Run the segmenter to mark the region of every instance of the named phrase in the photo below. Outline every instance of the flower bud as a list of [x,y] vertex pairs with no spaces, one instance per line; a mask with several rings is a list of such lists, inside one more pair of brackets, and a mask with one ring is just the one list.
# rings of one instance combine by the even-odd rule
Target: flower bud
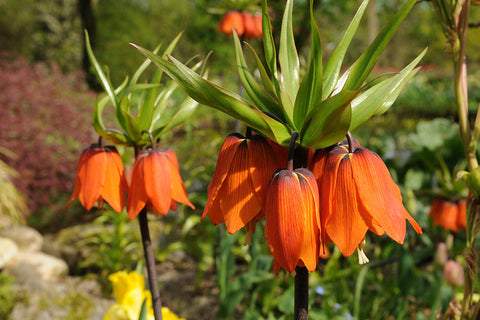
[[448,260],[450,261],[447,261],[444,267],[444,276],[447,283],[452,286],[462,286],[464,283],[464,274],[462,266],[456,261],[452,260]]

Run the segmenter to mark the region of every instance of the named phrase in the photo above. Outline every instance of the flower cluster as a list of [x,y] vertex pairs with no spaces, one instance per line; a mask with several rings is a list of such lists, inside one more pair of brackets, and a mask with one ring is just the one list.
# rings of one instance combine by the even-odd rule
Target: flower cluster
[[[151,302],[151,296],[150,291],[144,289],[144,277],[135,271],[127,273],[125,270],[109,275],[109,279],[111,282],[113,287],[113,291],[116,303],[112,305],[104,316],[103,320],[137,320],[141,311],[143,302],[146,301],[147,314],[146,319],[149,320],[154,320],[154,315]],[[165,320],[184,320],[186,319],[180,318],[166,307],[162,307],[162,318]]]
[[461,229],[465,230],[466,226],[466,200],[464,199],[454,202],[441,198],[436,198],[433,202],[429,214],[433,219],[433,226],[440,226],[446,230],[450,230],[456,232]]
[[[76,180],[74,190],[67,206],[78,197],[84,207],[89,211],[97,203],[102,209],[104,200],[117,212],[121,212],[127,202],[127,210],[130,219],[134,219],[145,206],[148,210],[153,208],[156,215],[160,214],[165,215],[171,210],[177,210],[177,202],[183,203],[194,209],[193,205],[189,200],[179,172],[178,160],[173,150],[168,148],[151,148],[140,151],[136,158],[134,166],[130,185],[127,184],[122,161],[114,146],[103,147],[99,144],[93,144],[83,152],[78,163]],[[126,199],[128,189],[128,202]]]
[[255,230],[255,223],[266,216],[265,234],[271,253],[274,258],[274,269],[277,273],[281,267],[292,274],[297,266],[305,267],[310,271],[315,270],[320,257],[328,256],[327,244],[334,242],[344,256],[350,256],[358,248],[360,263],[369,262],[362,250],[362,244],[368,230],[378,235],[386,234],[399,243],[403,243],[406,232],[406,220],[408,220],[418,234],[423,231],[403,206],[400,190],[392,179],[387,168],[378,155],[359,145],[357,141],[343,142],[325,149],[317,150],[313,155],[311,150],[307,152],[308,168],[293,168],[293,159],[289,156],[286,170],[282,168],[284,156],[263,137],[255,134],[250,140],[236,133],[227,137],[221,149],[214,175],[208,189],[208,201],[202,217],[209,216],[213,224],[218,224],[225,221],[228,232],[234,233],[245,226],[248,234]]
[[234,29],[238,36],[243,37],[247,39],[254,38],[262,38],[262,15],[253,15],[248,12],[228,11],[222,18],[218,25],[219,31],[226,35],[232,35]]

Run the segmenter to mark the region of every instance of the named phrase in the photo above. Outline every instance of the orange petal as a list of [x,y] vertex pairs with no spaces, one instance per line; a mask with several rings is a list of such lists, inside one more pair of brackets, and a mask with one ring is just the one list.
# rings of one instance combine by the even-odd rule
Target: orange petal
[[225,217],[226,228],[232,234],[242,228],[258,214],[262,209],[262,204],[254,191],[254,187],[250,176],[248,164],[249,155],[247,139],[238,145],[239,146],[230,166],[230,170],[223,183],[222,192],[217,195],[220,200],[220,208]]
[[194,205],[191,203],[187,197],[187,192],[184,186],[179,170],[178,161],[176,155],[172,149],[164,149],[164,153],[165,153],[169,162],[172,182],[172,199],[183,204],[187,205],[193,209],[195,209]]
[[120,157],[117,152],[107,149],[106,152],[107,158],[106,175],[105,184],[101,195],[104,200],[108,202],[112,209],[117,212],[121,212],[124,206],[126,201],[125,194],[127,189],[127,185],[124,173],[123,164]]
[[142,153],[137,156],[132,172],[132,178],[128,194],[127,206],[127,210],[130,220],[134,219],[139,213],[147,204],[148,198],[145,188],[144,175],[144,160],[148,153]]
[[369,218],[372,217],[385,231],[391,238],[399,243],[403,243],[406,230],[405,218],[411,218],[403,205],[400,190],[391,177],[389,171],[378,155],[366,149],[358,147],[351,157],[354,178],[358,189],[362,207],[361,213],[365,221],[369,227],[371,226]]
[[84,172],[86,167],[85,166],[85,154],[86,150],[85,150],[80,157],[77,166],[76,177],[73,191],[69,201],[66,206],[68,208],[73,200],[74,200],[79,197],[79,195],[82,185],[85,174]]
[[319,212],[319,199],[317,183],[313,174],[313,173],[306,169],[296,169],[294,172],[296,173],[299,179],[300,187],[302,191],[303,199],[305,206],[305,222],[303,243],[301,249],[300,259],[308,270],[312,272],[316,269],[319,258],[320,245]]
[[456,203],[442,199],[439,206],[438,211],[435,215],[436,215],[437,219],[434,219],[433,226],[442,226],[446,230],[450,230],[454,232],[458,232],[458,226],[457,222],[458,218],[458,207]]
[[215,204],[216,201],[218,201],[217,196],[218,192],[222,186],[224,181],[228,174],[231,162],[235,155],[237,147],[244,139],[237,135],[233,134],[228,136],[227,137],[222,146],[218,157],[214,174],[210,183],[207,189],[208,193],[208,199],[202,216],[202,220],[208,215],[211,208],[214,204],[217,208],[219,204]]
[[275,174],[268,189],[265,207],[266,218],[265,235],[272,255],[277,263],[287,271],[292,273],[297,265],[300,257],[302,244],[304,243],[304,236],[306,220],[305,213],[305,205],[299,181],[297,177],[293,172],[287,170],[283,170]]
[[103,148],[92,148],[87,150],[85,155],[86,157],[84,164],[85,168],[83,172],[84,176],[79,178],[82,180],[82,184],[79,195],[79,198],[84,207],[89,211],[94,206],[95,202],[99,199],[105,183],[107,162],[107,155]]
[[164,153],[153,150],[144,158],[143,174],[144,178],[145,190],[149,200],[154,208],[162,215],[166,215],[170,209],[172,197],[172,182],[170,165],[166,155]]
[[259,199],[263,205],[270,180],[275,171],[281,167],[275,155],[274,151],[263,136],[253,135],[251,140],[247,140],[248,146],[248,161],[250,174],[254,189]]
[[358,200],[357,189],[353,177],[351,162],[349,158],[349,154],[345,154],[341,159],[336,168],[329,169],[329,162],[332,157],[330,155],[326,165],[327,170],[323,177],[327,184],[332,184],[332,181],[336,179],[334,187],[330,188],[327,199],[322,200],[322,202],[328,201],[330,203],[328,217],[326,223],[326,230],[330,238],[337,246],[344,256],[349,256],[354,253],[357,247],[364,238],[368,228],[361,216],[358,207]]

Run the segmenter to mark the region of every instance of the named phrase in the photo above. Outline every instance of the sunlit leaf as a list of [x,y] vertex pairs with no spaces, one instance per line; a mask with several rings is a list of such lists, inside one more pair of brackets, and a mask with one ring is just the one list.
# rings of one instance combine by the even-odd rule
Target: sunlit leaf
[[374,115],[379,115],[387,111],[398,96],[400,92],[411,77],[418,71],[415,67],[426,53],[426,49],[416,58],[410,64],[397,74],[386,80],[384,80],[370,88],[361,94],[352,101],[352,121],[350,130],[353,130],[366,121]]
[[270,18],[268,14],[267,0],[262,0],[262,22],[263,42],[265,54],[266,62],[270,72],[273,77],[277,77],[277,61],[275,45],[273,36],[272,31],[272,27],[270,22]]
[[294,108],[294,121],[297,127],[301,127],[306,116],[314,106],[318,104],[322,99],[322,84],[323,80],[322,69],[323,69],[322,62],[322,50],[320,34],[313,15],[313,1],[310,1],[310,13],[312,36],[311,50],[309,66],[301,84],[299,89]]
[[281,69],[281,77],[280,81],[283,88],[289,97],[290,105],[286,103],[282,99],[284,107],[292,119],[293,117],[293,107],[299,86],[299,59],[297,54],[293,32],[292,14],[293,8],[293,0],[287,0],[282,22],[279,49],[279,62]]
[[273,81],[276,81],[276,78],[270,79],[264,67],[262,62],[252,46],[247,43],[245,43],[246,46],[250,51],[254,57],[256,61],[257,66],[257,70],[259,71],[264,89],[277,101],[279,100],[276,96],[276,92],[273,85]]
[[337,85],[337,82],[345,54],[357,30],[366,8],[368,4],[369,0],[364,0],[350,23],[342,39],[328,60],[325,65],[323,76],[324,76],[323,87],[323,99],[326,99],[332,92]]
[[276,122],[280,123],[272,118],[262,116],[260,110],[254,110],[255,106],[240,96],[205,79],[171,56],[168,57],[172,62],[167,61],[161,58],[147,50],[138,46],[133,45],[143,54],[150,58],[155,64],[161,68],[180,85],[188,95],[201,104],[203,104],[219,110],[243,122],[255,130],[272,139],[276,140],[276,133],[271,132],[271,127],[276,127],[278,130],[282,130],[280,134],[289,134],[287,128],[283,125],[277,127]]
[[417,0],[409,0],[393,17],[383,29],[369,47],[352,66],[350,75],[345,84],[344,89],[349,90],[356,90],[361,86],[368,76],[375,65],[386,46],[402,22],[415,4]]
[[261,109],[272,113],[284,121],[286,121],[286,116],[281,106],[272,96],[268,94],[264,88],[259,85],[255,78],[251,75],[249,71],[243,54],[241,45],[236,32],[233,32],[234,38],[237,67],[237,68],[240,79],[247,94],[255,105]]
[[354,91],[346,91],[344,90],[336,95],[325,100],[311,110],[306,119],[300,133],[301,140],[301,144],[307,147],[322,148],[326,147],[337,142],[343,138],[349,129],[351,120],[351,109],[350,104],[353,99],[358,93]]

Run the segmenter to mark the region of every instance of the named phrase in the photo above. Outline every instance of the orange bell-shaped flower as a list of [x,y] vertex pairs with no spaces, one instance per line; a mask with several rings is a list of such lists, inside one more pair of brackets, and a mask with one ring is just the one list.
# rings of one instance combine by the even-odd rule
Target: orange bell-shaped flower
[[89,211],[97,201],[100,207],[105,200],[116,212],[121,212],[126,203],[126,193],[128,188],[122,161],[115,147],[111,146],[102,147],[98,144],[92,144],[90,147],[84,150],[79,160],[75,184],[73,192],[67,206],[68,207],[74,199],[78,198],[84,207]]
[[232,35],[233,32],[232,29],[236,29],[235,30],[238,36],[242,36],[245,31],[243,14],[237,11],[228,11],[222,18],[218,25],[218,27],[219,31],[226,35]]
[[441,198],[436,198],[433,202],[429,214],[433,219],[433,226],[440,226],[446,230],[450,230],[456,232],[460,229],[466,229],[466,200],[464,199],[454,202]]
[[246,39],[257,38],[261,38],[262,36],[262,16],[260,15],[253,15],[248,12],[244,12],[243,15],[244,23],[244,27],[245,31],[244,36]]
[[313,173],[306,169],[300,168],[292,171],[285,169],[276,172],[269,185],[265,207],[266,221],[265,234],[271,253],[274,258],[274,270],[277,274],[281,266],[291,274],[297,266],[304,266],[310,271],[315,271],[319,259],[320,247],[320,231],[319,198],[318,187]]
[[148,209],[153,208],[156,215],[160,214],[166,215],[170,209],[177,210],[177,201],[184,204],[194,209],[193,204],[188,200],[185,188],[179,172],[178,160],[173,150],[168,148],[155,148],[157,149],[144,150],[140,151],[136,158],[132,173],[132,177],[127,205],[127,211],[129,215],[129,219],[134,219],[145,206]]
[[[207,215],[214,225],[225,222],[228,232],[232,234],[249,224],[254,224],[264,216],[263,209],[265,199],[269,181],[272,175],[279,166],[273,150],[265,138],[259,135],[253,135],[248,139],[239,134],[231,134],[225,140],[221,148],[213,177],[207,189],[208,193],[208,200],[203,213],[202,221]],[[250,225],[246,228],[252,233],[254,226]]]
[[422,234],[420,227],[405,209],[402,203],[402,197],[399,189],[392,179],[388,170],[384,163],[378,155],[352,142],[351,150],[347,145],[339,145],[316,154],[312,170],[317,180],[321,197],[320,202],[320,209],[323,233],[322,238],[323,242],[327,244],[330,240],[335,243],[344,256],[350,256],[364,239],[367,229],[379,235],[385,233],[398,243],[403,243],[406,231],[406,224],[405,219],[409,221],[417,233]]

